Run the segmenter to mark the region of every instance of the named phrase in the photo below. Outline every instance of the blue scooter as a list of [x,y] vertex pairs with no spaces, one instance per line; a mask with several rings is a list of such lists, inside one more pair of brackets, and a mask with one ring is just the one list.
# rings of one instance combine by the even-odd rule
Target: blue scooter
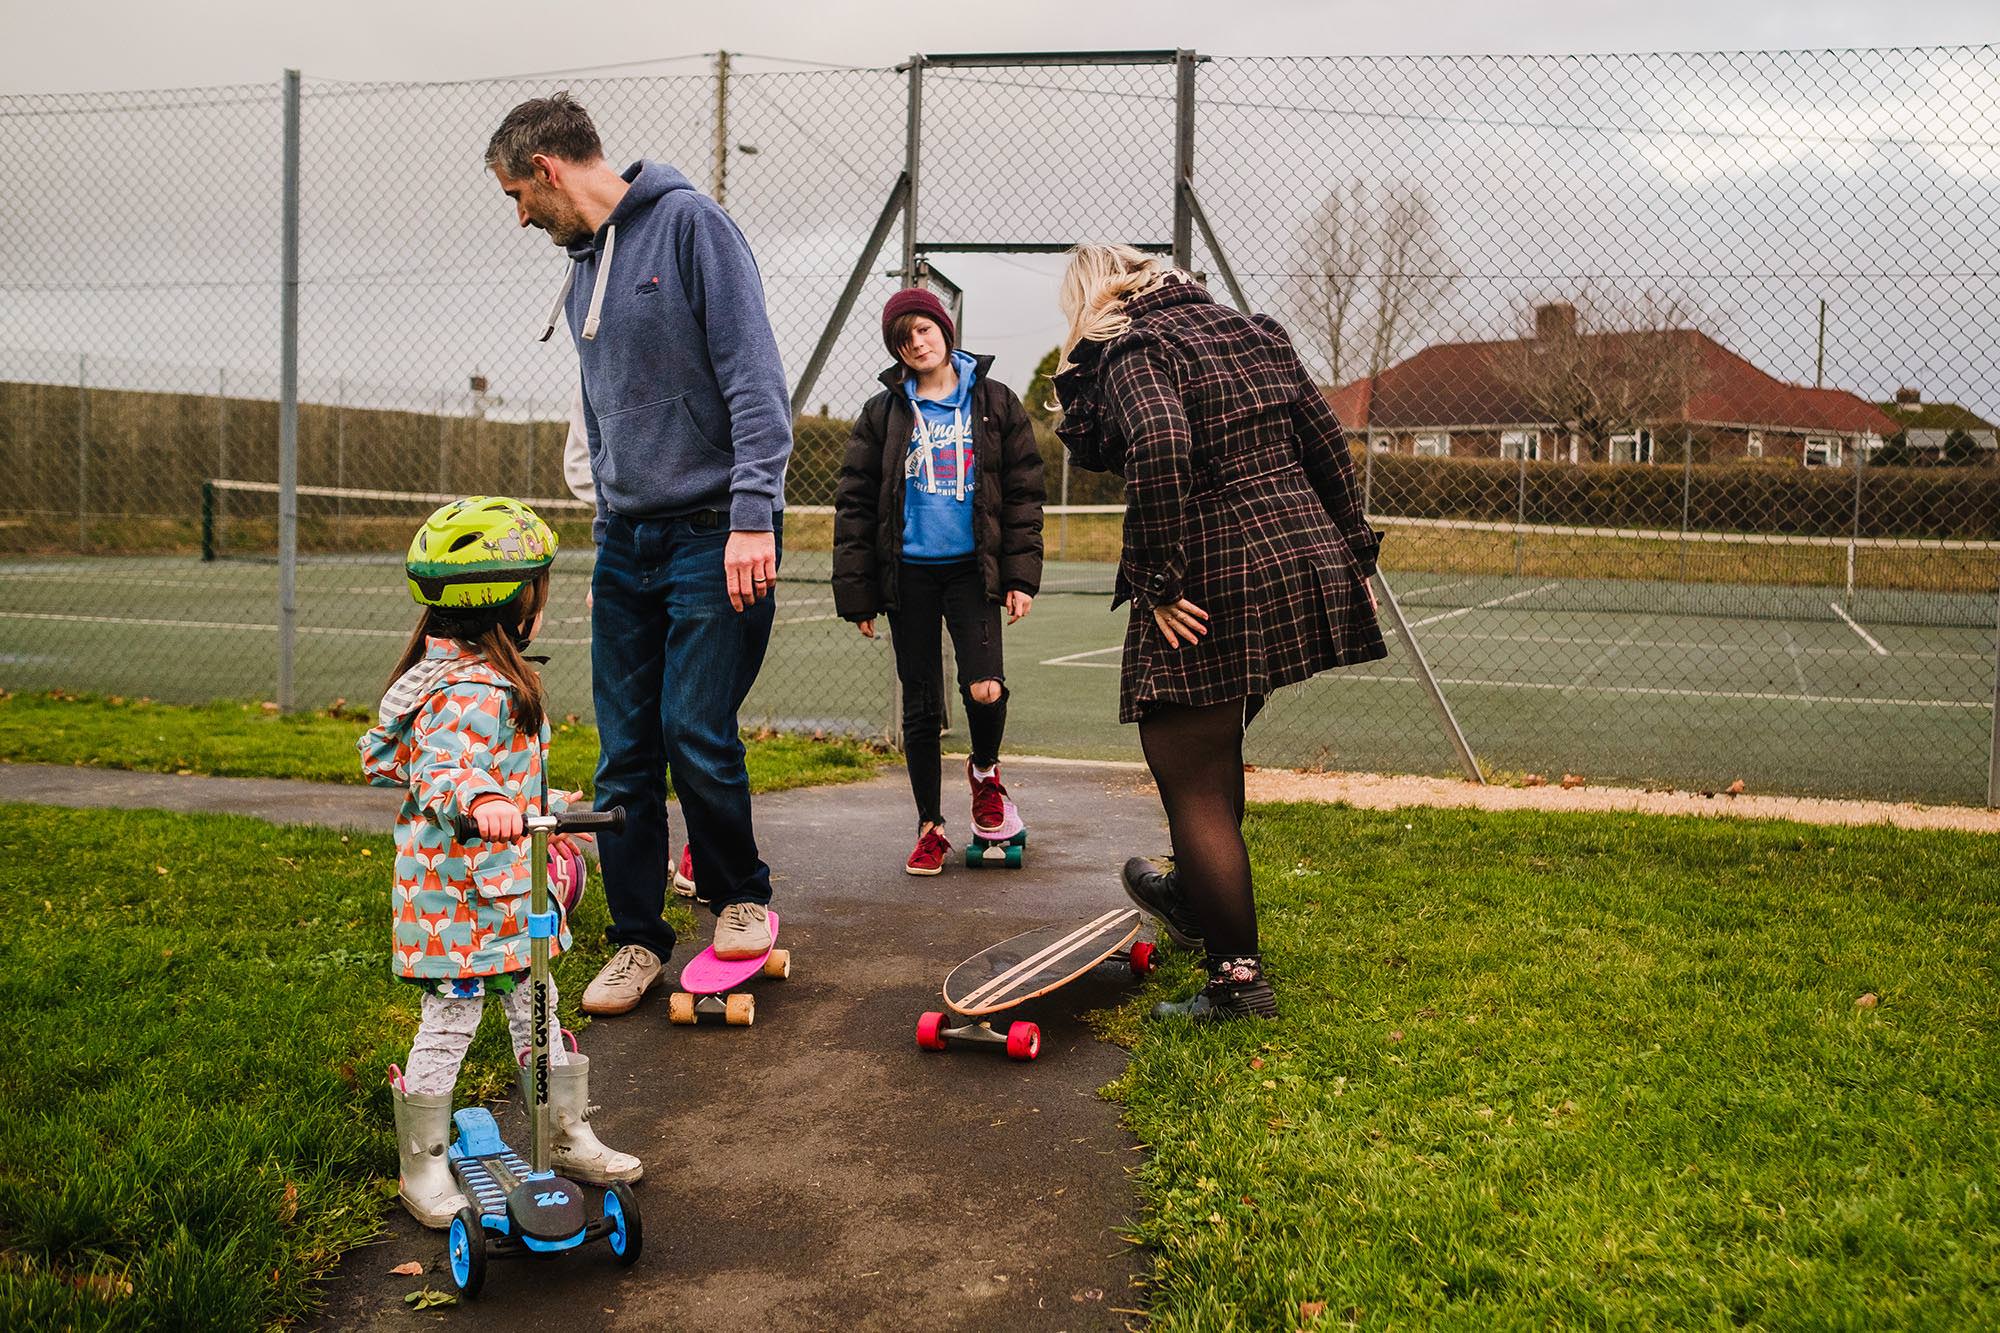
[[[554,1017],[549,1011],[550,940],[558,930],[559,914],[549,903],[548,838],[553,832],[622,832],[626,812],[614,810],[527,815],[524,822],[531,839],[532,888],[527,923],[531,942],[532,1028],[530,1071],[531,1162],[513,1151],[503,1140],[494,1117],[486,1108],[462,1108],[452,1115],[457,1135],[447,1154],[450,1168],[470,1203],[454,1216],[449,1228],[448,1255],[452,1279],[462,1297],[475,1298],[483,1287],[489,1258],[549,1257],[605,1240],[619,1266],[632,1266],[641,1255],[641,1218],[635,1194],[626,1183],[614,1183],[603,1195],[597,1217],[590,1217],[582,1187],[550,1170],[549,1098],[550,1032]],[[461,843],[478,838],[477,825],[461,816],[455,826]]]

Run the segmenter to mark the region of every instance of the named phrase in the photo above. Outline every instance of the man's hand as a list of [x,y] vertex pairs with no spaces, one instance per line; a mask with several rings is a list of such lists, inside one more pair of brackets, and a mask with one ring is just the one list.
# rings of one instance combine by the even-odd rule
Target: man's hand
[[869,617],[856,622],[856,627],[863,636],[870,639],[874,639],[876,635],[875,621],[873,617]]
[[480,839],[490,843],[518,841],[525,829],[524,819],[520,809],[510,800],[501,796],[489,794],[475,801],[469,813],[478,827]]
[[725,550],[725,573],[732,608],[741,612],[773,592],[777,574],[776,543],[772,531],[731,531]]
[[1005,595],[1004,604],[1009,617],[1009,624],[1015,623],[1029,614],[1034,599],[1022,590],[1012,590]]

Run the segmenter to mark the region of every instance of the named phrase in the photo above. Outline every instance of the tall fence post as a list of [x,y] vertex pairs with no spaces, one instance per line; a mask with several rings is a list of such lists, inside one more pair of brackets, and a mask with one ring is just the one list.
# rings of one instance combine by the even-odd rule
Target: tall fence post
[[1193,215],[1185,186],[1192,182],[1194,169],[1195,97],[1196,52],[1180,48],[1175,57],[1176,89],[1175,154],[1173,204],[1173,264],[1183,270],[1192,270]]
[[447,406],[447,390],[440,389],[437,394],[438,467],[436,489],[438,493],[448,492],[448,437],[446,420]]
[[1525,518],[1525,504],[1527,473],[1527,446],[1524,440],[1520,447],[1520,460],[1517,478],[1517,509],[1514,539],[1514,575],[1519,578],[1523,573],[1524,564]]
[[903,246],[900,269],[902,285],[908,287],[917,285],[918,208],[922,135],[922,99],[925,58],[921,53],[911,56],[907,71],[908,79],[906,118],[906,143]]
[[284,120],[282,232],[280,434],[279,445],[279,651],[277,704],[286,713],[294,709],[294,668],[296,625],[299,229],[300,202],[300,73],[295,68],[284,71]]
[[1063,508],[1059,524],[1058,547],[1058,559],[1066,562],[1070,517],[1068,510],[1070,499],[1070,459],[1068,449],[1063,449],[1060,484],[1060,503]]
[[77,488],[76,501],[77,523],[77,546],[79,551],[87,550],[87,503],[89,480],[89,429],[87,355],[79,353],[77,375],[78,392],[77,399]]
[[[335,427],[335,488],[344,488],[346,480],[345,472],[345,380],[343,376],[336,381]],[[336,497],[336,517],[344,517],[344,497]]]

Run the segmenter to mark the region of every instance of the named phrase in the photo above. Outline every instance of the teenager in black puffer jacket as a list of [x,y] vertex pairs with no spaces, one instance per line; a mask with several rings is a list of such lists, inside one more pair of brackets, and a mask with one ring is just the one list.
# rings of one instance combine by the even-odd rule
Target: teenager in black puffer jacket
[[997,770],[1008,696],[1001,649],[1001,610],[1012,624],[1028,614],[1042,576],[1043,467],[1030,419],[1015,393],[991,377],[992,357],[973,357],[956,348],[956,329],[939,300],[920,288],[892,295],[883,312],[884,341],[897,363],[880,376],[885,388],[865,405],[848,443],[836,495],[832,583],[837,612],[872,639],[878,614],[888,613],[903,699],[904,747],[919,820],[918,842],[905,868],[912,874],[938,874],[951,848],[942,831],[940,736],[943,698],[941,627],[951,634],[971,740],[970,783],[974,834],[993,836],[1009,829],[1011,810]]

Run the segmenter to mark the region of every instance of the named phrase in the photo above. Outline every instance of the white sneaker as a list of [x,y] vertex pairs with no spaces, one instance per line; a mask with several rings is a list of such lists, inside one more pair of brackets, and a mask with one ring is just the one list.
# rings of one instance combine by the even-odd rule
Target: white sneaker
[[628,1013],[637,1006],[644,995],[661,978],[663,963],[658,956],[644,946],[628,945],[619,949],[585,990],[579,1005],[584,1012],[602,1017]]
[[759,957],[771,951],[773,940],[766,907],[757,903],[741,902],[727,905],[719,916],[712,946],[715,957],[725,960],[745,960]]

